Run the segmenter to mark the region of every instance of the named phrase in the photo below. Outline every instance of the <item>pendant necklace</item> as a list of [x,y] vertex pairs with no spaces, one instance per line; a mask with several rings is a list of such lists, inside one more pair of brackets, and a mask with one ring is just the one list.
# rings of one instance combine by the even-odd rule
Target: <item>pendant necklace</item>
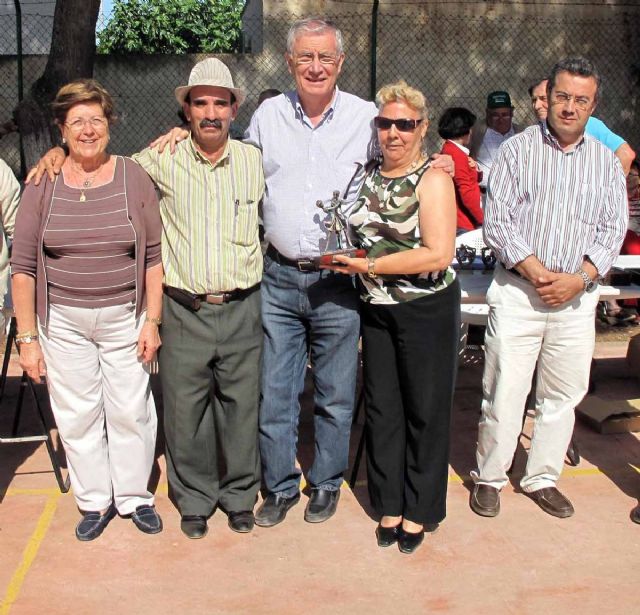
[[82,186],[81,193],[79,199],[80,202],[85,202],[86,200],[85,189],[90,188],[92,184],[99,172],[101,167],[99,167],[97,171],[91,176],[87,178],[83,181]]
[[426,157],[422,152],[413,162],[408,165],[405,171],[405,174],[408,175],[420,166],[422,165],[426,158]]

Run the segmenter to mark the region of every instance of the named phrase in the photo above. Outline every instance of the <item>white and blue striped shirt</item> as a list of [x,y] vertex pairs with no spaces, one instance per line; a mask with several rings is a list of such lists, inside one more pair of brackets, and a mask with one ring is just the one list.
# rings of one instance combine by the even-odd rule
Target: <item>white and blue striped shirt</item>
[[292,91],[267,100],[256,110],[245,135],[245,141],[257,145],[262,151],[266,189],[263,204],[263,218],[265,229],[265,239],[287,258],[294,259],[316,256],[336,246],[327,244],[326,215],[315,205],[318,200],[329,201],[336,189],[342,197],[349,187],[343,212],[347,215],[365,175],[364,164],[374,155],[377,141],[372,119],[378,114],[375,104],[336,89],[334,99],[321,121],[314,127],[302,108],[296,92]]
[[556,139],[550,133],[545,123],[540,123],[511,138],[501,146],[489,178],[484,224],[484,239],[507,269],[511,268],[531,255],[535,255],[548,270],[555,272],[575,273],[580,268],[586,255],[602,276],[608,272],[619,252],[626,232],[628,217],[625,180],[621,165],[613,153],[598,141],[587,135],[569,152],[563,152]]

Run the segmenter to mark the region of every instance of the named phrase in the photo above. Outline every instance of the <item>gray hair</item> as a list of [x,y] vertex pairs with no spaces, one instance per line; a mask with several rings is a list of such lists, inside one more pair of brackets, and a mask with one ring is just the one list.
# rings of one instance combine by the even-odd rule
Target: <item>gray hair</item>
[[593,78],[596,82],[596,87],[595,102],[597,102],[601,93],[601,77],[594,64],[589,60],[583,57],[566,58],[556,63],[552,69],[548,82],[547,89],[549,92],[554,87],[557,76],[560,72],[567,72],[572,75],[576,76]]
[[310,17],[294,22],[290,28],[287,37],[287,52],[292,55],[295,42],[298,36],[302,34],[323,34],[327,32],[331,32],[335,34],[336,44],[336,50],[339,56],[343,53],[343,38],[341,32],[335,23],[328,19],[320,17]]

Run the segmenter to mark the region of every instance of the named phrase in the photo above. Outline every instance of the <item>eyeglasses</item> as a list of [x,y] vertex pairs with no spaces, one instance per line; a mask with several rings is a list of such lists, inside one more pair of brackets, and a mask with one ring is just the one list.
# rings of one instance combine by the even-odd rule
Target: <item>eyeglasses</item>
[[89,123],[95,131],[99,131],[103,129],[107,126],[107,122],[106,118],[102,117],[95,117],[86,119],[77,118],[69,122],[65,122],[66,126],[73,132],[81,132],[86,124]]
[[379,129],[384,130],[389,130],[394,124],[399,132],[413,132],[419,124],[424,120],[420,119],[405,119],[407,118],[397,119],[388,118],[381,116],[374,117],[374,126]]
[[307,65],[312,64],[317,54],[319,63],[326,66],[337,64],[338,54],[324,53],[303,52],[294,56],[295,63],[298,65]]
[[587,109],[591,105],[591,100],[589,97],[581,96],[577,96],[569,95],[563,92],[552,93],[552,103],[564,105],[568,103],[573,99],[576,108],[583,110]]

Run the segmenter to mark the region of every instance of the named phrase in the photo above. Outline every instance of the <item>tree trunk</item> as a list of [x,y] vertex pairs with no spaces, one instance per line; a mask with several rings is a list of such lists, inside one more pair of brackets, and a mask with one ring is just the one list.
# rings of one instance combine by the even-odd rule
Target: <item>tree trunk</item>
[[59,130],[53,126],[49,105],[62,85],[78,78],[89,78],[93,76],[95,48],[95,30],[101,0],[56,0],[51,45],[48,61],[43,74],[33,85],[29,93],[16,109],[15,117],[22,140],[25,164],[27,168],[33,166],[45,151],[59,141]]

